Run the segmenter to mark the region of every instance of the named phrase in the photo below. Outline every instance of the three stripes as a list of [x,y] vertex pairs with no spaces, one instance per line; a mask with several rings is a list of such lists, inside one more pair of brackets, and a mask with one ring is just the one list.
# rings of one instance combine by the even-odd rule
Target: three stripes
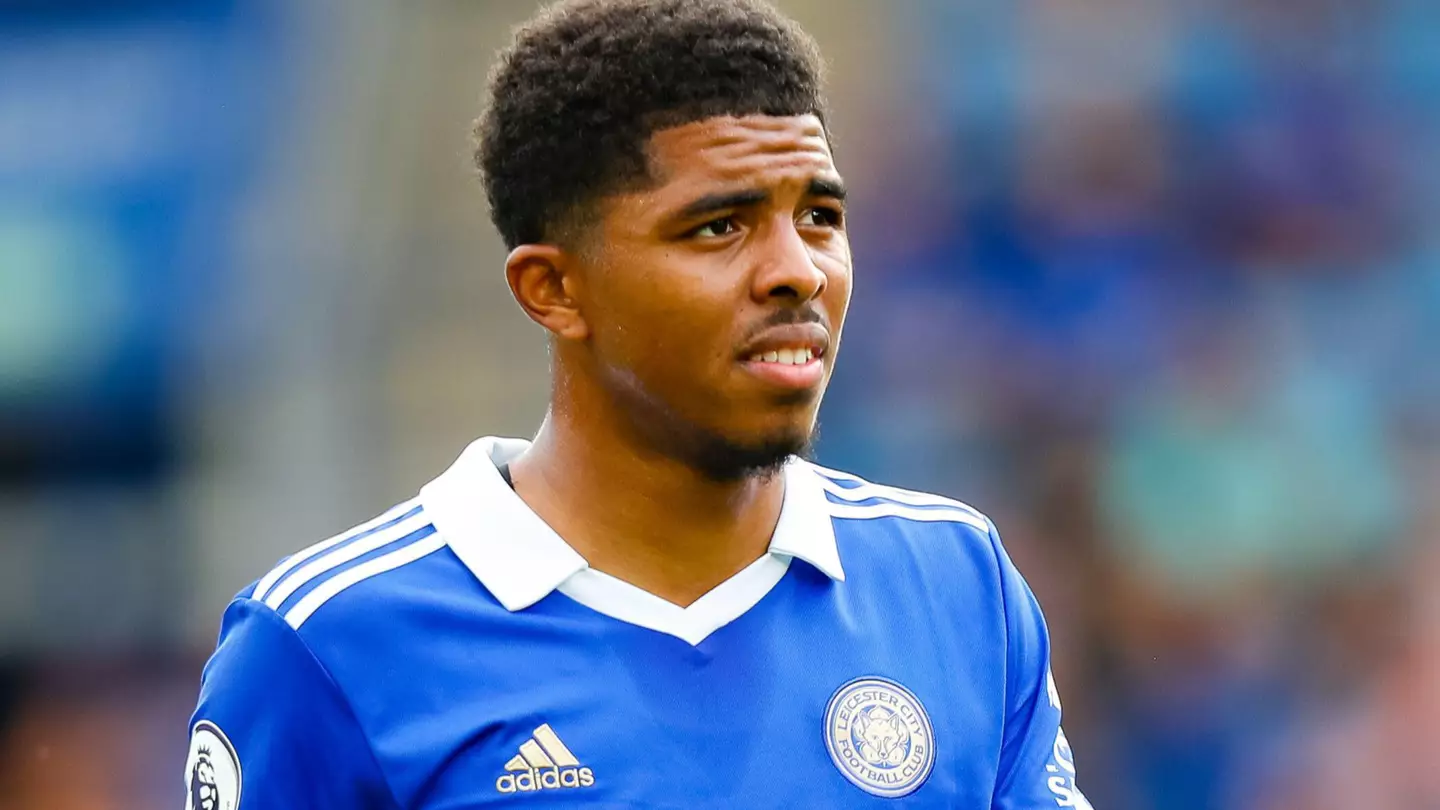
[[532,738],[521,744],[519,754],[506,763],[505,770],[510,772],[545,769],[555,767],[565,768],[579,766],[579,761],[573,754],[560,740],[548,723],[535,729]]
[[987,534],[990,530],[989,521],[982,513],[961,502],[941,496],[871,483],[851,474],[812,465],[821,478],[823,488],[829,497],[832,518],[863,520],[893,517],[922,522],[952,522],[965,524]]
[[[260,580],[250,598],[263,602],[282,616],[293,628],[298,628],[324,603],[345,589],[361,581],[417,560],[443,547],[444,542],[426,516],[417,501],[408,501],[353,529],[314,545],[287,559]],[[325,578],[335,570],[387,547],[391,549]],[[296,593],[312,583],[317,583],[300,598],[292,600]]]

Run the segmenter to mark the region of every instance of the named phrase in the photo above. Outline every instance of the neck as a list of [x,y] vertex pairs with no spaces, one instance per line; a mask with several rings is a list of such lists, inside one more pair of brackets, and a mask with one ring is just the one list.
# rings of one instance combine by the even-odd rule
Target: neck
[[689,466],[627,437],[623,430],[586,428],[567,416],[578,411],[557,406],[548,415],[531,449],[511,465],[516,489],[521,498],[594,567],[677,605],[688,605],[765,554],[779,516],[784,492],[782,475],[757,476],[717,483]]

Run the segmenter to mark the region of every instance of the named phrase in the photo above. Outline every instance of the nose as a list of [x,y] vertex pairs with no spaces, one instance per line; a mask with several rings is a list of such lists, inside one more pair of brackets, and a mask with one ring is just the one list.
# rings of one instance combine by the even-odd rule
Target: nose
[[792,304],[804,304],[820,296],[828,284],[827,276],[817,264],[811,247],[788,218],[782,218],[757,245],[758,252],[753,280],[752,295],[757,303],[788,302]]

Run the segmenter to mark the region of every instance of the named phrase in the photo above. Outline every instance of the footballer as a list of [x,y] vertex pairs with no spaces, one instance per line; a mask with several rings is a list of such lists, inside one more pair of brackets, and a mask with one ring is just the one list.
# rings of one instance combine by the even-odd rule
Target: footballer
[[818,50],[812,39],[763,0],[572,0],[547,7],[519,30],[490,75],[488,101],[476,127],[476,157],[495,224],[509,251],[503,270],[517,305],[548,334],[552,379],[550,404],[533,439],[481,437],[413,497],[369,521],[290,556],[237,595],[224,614],[218,646],[204,671],[184,775],[189,810],[453,810],[490,807],[701,808],[931,807],[1012,810],[1090,806],[1077,787],[1040,608],[985,515],[953,499],[872,483],[804,460],[836,359],[853,282],[844,179],[833,154]]

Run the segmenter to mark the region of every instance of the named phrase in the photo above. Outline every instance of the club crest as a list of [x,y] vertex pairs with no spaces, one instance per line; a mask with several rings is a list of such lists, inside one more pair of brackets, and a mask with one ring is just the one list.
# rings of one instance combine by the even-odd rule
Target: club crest
[[918,698],[901,684],[879,677],[867,677],[854,680],[840,687],[829,701],[824,718],[826,747],[835,766],[851,783],[873,795],[889,798],[905,796],[917,790],[928,777],[935,763],[935,748],[932,723]]

